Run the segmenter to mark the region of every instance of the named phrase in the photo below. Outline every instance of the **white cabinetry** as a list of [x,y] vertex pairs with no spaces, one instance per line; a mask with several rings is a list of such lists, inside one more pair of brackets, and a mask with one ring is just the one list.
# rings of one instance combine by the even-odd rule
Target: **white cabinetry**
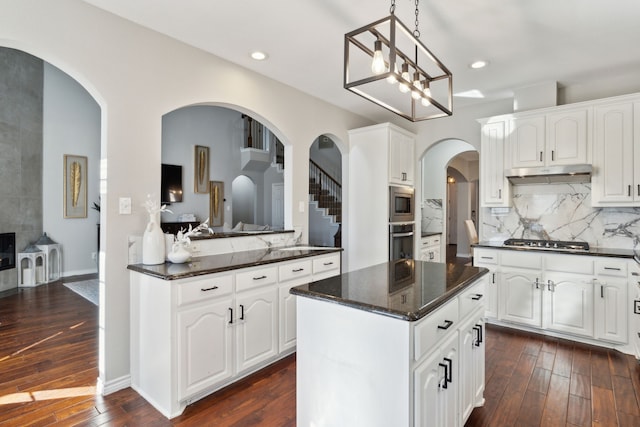
[[486,249],[482,248],[474,248],[473,266],[486,268],[489,270],[488,279],[485,292],[486,296],[486,300],[485,305],[486,309],[485,316],[494,319],[498,318],[498,292],[500,276],[499,271],[499,255],[497,250]]
[[389,132],[389,182],[392,184],[398,184],[412,186],[414,185],[415,167],[415,157],[414,153],[415,149],[415,139],[413,135],[409,135],[390,127]]
[[296,345],[296,299],[288,293],[292,286],[340,274],[340,253],[334,252],[317,256],[177,280],[166,280],[131,271],[131,355],[132,387],[169,419],[179,415],[186,405],[292,352]]
[[510,195],[510,187],[504,173],[506,165],[505,158],[505,139],[507,122],[504,120],[482,124],[480,162],[480,192],[481,206],[486,207],[497,207],[510,206],[511,202]]
[[591,276],[565,273],[545,272],[544,279],[543,304],[545,311],[543,315],[545,322],[543,326],[546,329],[589,337],[593,336],[593,284]]
[[640,206],[640,103],[633,103],[629,101],[595,106],[594,115],[595,119],[594,126],[595,135],[594,142],[594,173],[592,179],[592,206]]
[[415,166],[414,149],[415,134],[414,135],[390,123],[386,123],[348,131],[350,148],[349,157],[349,179],[350,187],[348,205],[349,226],[346,230],[351,249],[346,253],[348,257],[347,262],[350,271],[389,261],[389,184],[412,187]]
[[511,168],[560,165],[583,164],[588,162],[589,135],[588,126],[589,109],[586,107],[577,109],[560,110],[556,112],[535,116],[525,116],[514,118],[510,123],[508,151],[511,151]]
[[423,237],[421,239],[420,256],[420,260],[424,261],[433,262],[441,262],[441,235],[440,234],[436,235]]
[[596,262],[596,270],[597,276],[595,280],[596,289],[595,308],[595,334],[597,339],[621,343],[628,343],[628,316],[629,310],[628,306],[627,263],[622,261],[608,260]]

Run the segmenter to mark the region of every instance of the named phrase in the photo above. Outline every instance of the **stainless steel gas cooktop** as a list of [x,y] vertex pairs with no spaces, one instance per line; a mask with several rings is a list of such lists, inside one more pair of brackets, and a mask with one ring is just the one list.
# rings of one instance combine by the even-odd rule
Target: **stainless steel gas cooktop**
[[587,242],[567,241],[540,240],[530,239],[508,239],[503,242],[504,246],[523,248],[540,249],[575,251],[589,251],[589,245]]

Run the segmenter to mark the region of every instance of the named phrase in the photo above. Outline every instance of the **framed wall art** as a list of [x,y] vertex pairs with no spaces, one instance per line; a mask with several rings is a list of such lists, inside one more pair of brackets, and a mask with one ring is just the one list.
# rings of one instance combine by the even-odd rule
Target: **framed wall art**
[[209,147],[196,145],[194,155],[194,192],[198,194],[205,194],[209,193]]
[[224,182],[218,181],[210,181],[210,227],[218,227],[223,225],[224,221]]
[[87,218],[87,168],[88,162],[86,156],[64,155],[64,214],[64,218]]

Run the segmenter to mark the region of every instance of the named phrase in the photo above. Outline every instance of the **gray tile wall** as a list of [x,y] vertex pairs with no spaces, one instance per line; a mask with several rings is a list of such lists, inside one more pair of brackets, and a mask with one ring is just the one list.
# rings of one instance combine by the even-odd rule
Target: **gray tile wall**
[[[39,59],[20,51],[0,47],[0,232],[16,232],[16,249],[20,252],[29,244],[37,240],[42,233],[42,122],[43,62]],[[0,291],[15,288],[17,284],[17,269],[0,271]]]

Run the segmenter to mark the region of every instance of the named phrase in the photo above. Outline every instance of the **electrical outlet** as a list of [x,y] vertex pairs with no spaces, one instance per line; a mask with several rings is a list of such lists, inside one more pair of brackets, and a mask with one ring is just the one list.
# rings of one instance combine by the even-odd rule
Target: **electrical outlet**
[[96,260],[97,258],[97,252],[92,252],[91,255],[92,260]]
[[129,197],[120,197],[119,200],[119,214],[131,214],[131,198]]

